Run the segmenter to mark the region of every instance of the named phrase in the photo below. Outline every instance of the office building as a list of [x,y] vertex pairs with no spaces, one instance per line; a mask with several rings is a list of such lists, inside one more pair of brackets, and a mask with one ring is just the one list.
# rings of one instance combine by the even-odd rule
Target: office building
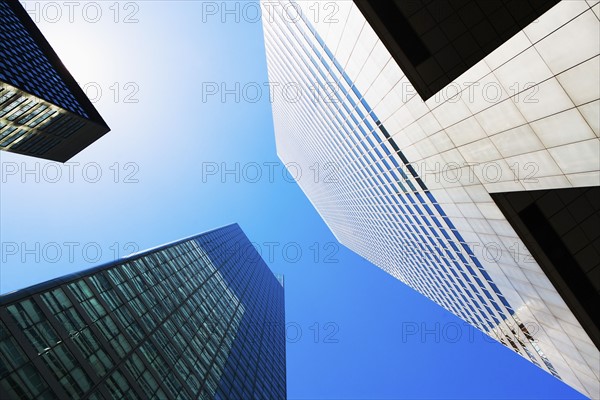
[[277,151],[281,159],[304,172],[297,182],[340,242],[393,276],[587,396],[597,397],[600,392],[598,305],[600,285],[600,181],[599,102],[600,4],[595,1],[371,1],[297,2],[284,0],[261,2],[269,79],[274,93],[272,105]]
[[18,1],[4,1],[0,2],[0,150],[63,162],[68,160],[108,132],[109,128],[68,71],[25,10]]
[[277,278],[270,270],[239,227],[235,224],[133,255],[124,259],[7,294],[0,297],[0,391],[5,399],[286,399],[285,335],[283,278]]

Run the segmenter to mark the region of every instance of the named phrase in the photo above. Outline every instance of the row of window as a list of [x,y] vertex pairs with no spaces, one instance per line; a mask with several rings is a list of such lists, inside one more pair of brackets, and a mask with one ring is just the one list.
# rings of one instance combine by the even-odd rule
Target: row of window
[[[285,23],[285,17],[275,20],[277,33],[270,32],[271,26],[266,28],[267,42],[271,71],[289,81],[311,84],[335,81],[339,90],[333,93],[338,101],[326,102],[315,102],[305,98],[295,102],[274,105],[290,122],[301,146],[293,146],[303,158],[312,157],[305,165],[324,160],[331,161],[341,170],[338,182],[324,183],[309,190],[316,195],[313,200],[337,233],[342,232],[353,248],[427,296],[482,329],[491,333],[509,319],[512,309],[449,219],[387,133],[356,87],[312,28],[298,23]],[[288,59],[299,61],[294,65],[289,65]],[[504,327],[499,327],[502,332],[509,331]],[[342,215],[340,204],[345,208]],[[408,167],[403,168],[400,161]]]
[[11,83],[72,112],[87,118],[88,116],[50,62],[40,49],[24,26],[14,14],[7,2],[0,2],[0,50],[3,55],[0,65],[0,80]]
[[[0,87],[0,147],[36,155],[42,155],[68,137],[76,132],[85,125],[84,121],[74,117],[67,117],[64,112],[57,111],[37,99],[4,85]],[[52,136],[46,134],[51,132]]]

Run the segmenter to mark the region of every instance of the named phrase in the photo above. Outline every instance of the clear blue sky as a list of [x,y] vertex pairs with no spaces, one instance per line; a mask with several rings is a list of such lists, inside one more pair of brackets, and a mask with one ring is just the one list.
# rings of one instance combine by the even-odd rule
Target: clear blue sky
[[[286,274],[286,293],[288,393],[290,399],[381,399],[418,398],[569,399],[583,396],[502,346],[492,342],[449,313],[338,244],[298,186],[290,181],[276,155],[270,104],[266,89],[258,102],[229,95],[223,103],[218,95],[203,102],[202,88],[208,81],[234,89],[236,84],[268,82],[261,25],[231,14],[223,24],[219,13],[202,23],[202,3],[194,1],[144,1],[115,7],[113,2],[100,2],[100,15],[95,8],[75,7],[71,22],[68,8],[53,9],[41,3],[25,2],[40,17],[39,26],[77,80],[85,87],[113,131],[73,159],[68,167],[0,151],[2,178],[0,197],[2,258],[0,288],[3,293],[107,261],[126,254],[237,221],[252,241],[258,244],[273,271]],[[234,169],[237,162],[240,167],[239,183],[234,174],[221,176],[222,167]],[[261,165],[262,178],[255,181],[256,163]],[[220,170],[216,175],[202,174],[215,166]],[[265,163],[272,163],[273,180]]]

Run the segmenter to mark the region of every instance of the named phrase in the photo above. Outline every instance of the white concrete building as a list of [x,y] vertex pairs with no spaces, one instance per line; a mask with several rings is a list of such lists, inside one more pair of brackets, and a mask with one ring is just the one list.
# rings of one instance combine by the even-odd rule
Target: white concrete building
[[314,179],[300,179],[298,183],[340,242],[408,285],[586,395],[595,398],[600,394],[598,319],[592,305],[600,291],[599,193],[600,189],[600,87],[599,76],[600,32],[600,5],[598,1],[530,1],[533,10],[526,15],[515,14],[509,1],[500,0],[496,8],[488,10],[472,1],[454,2],[436,1],[434,10],[423,1],[403,2],[347,1],[325,2],[262,1],[263,22],[270,83],[275,91],[285,86],[288,95],[274,96],[273,110],[277,149],[281,161],[298,163],[304,171],[318,171]]

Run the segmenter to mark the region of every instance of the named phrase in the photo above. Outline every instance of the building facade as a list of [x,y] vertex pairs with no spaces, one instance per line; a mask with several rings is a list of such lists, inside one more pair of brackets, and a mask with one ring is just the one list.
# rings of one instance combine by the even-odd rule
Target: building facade
[[3,399],[232,399],[286,399],[284,295],[282,279],[274,276],[237,224],[234,224],[128,257],[122,260],[44,283],[0,297],[0,386]]
[[340,242],[381,268],[582,393],[595,398],[600,392],[598,313],[594,308],[600,296],[600,183],[599,100],[600,6],[598,1],[390,1],[280,2],[262,1],[263,23],[269,79],[273,93],[273,116],[278,156],[307,174],[297,182]]
[[108,132],[109,128],[68,71],[25,10],[18,1],[4,1],[0,2],[0,149],[6,151],[63,162],[69,159]]

